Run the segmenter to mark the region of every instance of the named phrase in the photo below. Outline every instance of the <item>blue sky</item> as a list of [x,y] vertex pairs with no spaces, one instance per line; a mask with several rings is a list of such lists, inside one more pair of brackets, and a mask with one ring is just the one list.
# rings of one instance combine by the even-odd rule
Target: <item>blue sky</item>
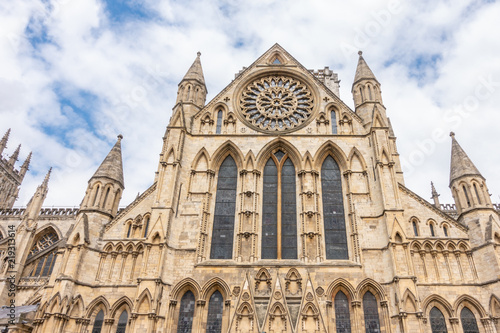
[[382,86],[384,102],[398,139],[398,149],[405,167],[406,185],[425,198],[430,199],[430,180],[434,182],[443,202],[452,202],[448,187],[450,144],[448,133],[453,129],[457,138],[487,180],[494,202],[500,202],[500,176],[498,172],[500,141],[496,136],[500,115],[500,41],[494,32],[499,30],[500,4],[495,1],[378,1],[266,1],[243,2],[221,1],[178,1],[20,0],[0,7],[0,134],[12,127],[11,139],[5,155],[12,153],[18,143],[23,143],[19,165],[31,150],[34,154],[31,167],[21,191],[17,205],[25,205],[49,168],[54,167],[46,206],[78,206],[83,197],[88,180],[114,143],[118,134],[124,134],[123,147],[126,189],[121,204],[126,205],[153,182],[164,132],[174,104],[178,83],[200,50],[210,99],[226,86],[243,66],[247,66],[277,41],[307,68],[316,69],[326,66],[339,73],[341,81],[341,98],[352,107],[350,90],[360,48]]

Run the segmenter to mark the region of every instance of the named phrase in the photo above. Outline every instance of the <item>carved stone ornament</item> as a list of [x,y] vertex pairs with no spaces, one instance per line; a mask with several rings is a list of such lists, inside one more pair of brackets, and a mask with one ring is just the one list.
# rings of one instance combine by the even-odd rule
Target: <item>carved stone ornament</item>
[[301,127],[310,119],[314,105],[313,96],[308,87],[303,83],[296,79],[286,76],[280,76],[273,75],[257,79],[247,85],[243,91],[240,100],[240,104],[243,117],[250,126],[261,131],[271,132],[292,130]]
[[317,297],[318,296],[320,297],[324,295],[324,289],[322,287],[318,287],[316,290]]
[[233,288],[233,294],[234,296],[238,296],[240,294],[241,288],[242,287],[236,286]]
[[242,300],[244,301],[248,301],[250,298],[250,296],[248,292],[245,292],[242,296]]
[[282,298],[282,293],[279,291],[275,291],[274,296],[274,298],[278,300]]
[[314,296],[309,292],[308,294],[307,292],[306,299],[308,301],[312,301],[314,300]]

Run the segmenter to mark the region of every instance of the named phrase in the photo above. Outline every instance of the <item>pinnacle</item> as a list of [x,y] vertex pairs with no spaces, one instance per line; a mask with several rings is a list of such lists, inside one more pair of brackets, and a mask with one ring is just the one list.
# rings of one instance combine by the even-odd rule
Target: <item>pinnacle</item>
[[458,142],[455,138],[455,134],[451,131],[450,135],[452,139],[451,161],[450,168],[450,185],[455,180],[463,176],[472,175],[476,175],[482,177],[481,173],[478,170],[462,148]]
[[363,53],[364,52],[360,51],[358,53],[359,56],[358,63],[353,84],[353,85],[359,81],[363,79],[371,79],[377,81],[375,76],[367,64],[362,55]]
[[14,166],[15,163],[18,159],[20,151],[21,145],[21,143],[16,149],[12,155],[10,156],[9,160],[9,164],[12,166]]
[[108,178],[119,182],[122,187],[124,187],[123,170],[121,148],[121,141],[123,137],[121,134],[118,137],[117,141],[111,150],[96,171],[92,177],[92,178],[101,177]]
[[201,52],[197,52],[197,56],[193,63],[187,72],[182,81],[187,80],[196,80],[200,82],[201,84],[205,85],[205,82],[202,67],[200,58],[201,54]]
[[431,191],[432,197],[439,196],[439,194],[438,194],[432,181],[431,182]]
[[21,168],[23,168],[27,169],[29,166],[31,160],[32,154],[32,153],[31,151],[28,155]]
[[45,187],[48,185],[48,181],[49,181],[52,169],[52,167],[50,167],[46,175],[42,184],[42,186],[46,186]]

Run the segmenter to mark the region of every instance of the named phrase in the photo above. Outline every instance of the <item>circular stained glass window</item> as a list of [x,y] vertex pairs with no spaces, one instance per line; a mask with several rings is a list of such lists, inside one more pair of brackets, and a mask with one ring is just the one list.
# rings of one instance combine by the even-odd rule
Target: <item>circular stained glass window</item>
[[313,108],[313,95],[305,84],[294,78],[283,76],[273,76],[275,75],[261,78],[253,81],[243,90],[240,101],[243,116],[249,122],[251,126],[260,130],[271,131],[285,131],[300,127],[310,118]]

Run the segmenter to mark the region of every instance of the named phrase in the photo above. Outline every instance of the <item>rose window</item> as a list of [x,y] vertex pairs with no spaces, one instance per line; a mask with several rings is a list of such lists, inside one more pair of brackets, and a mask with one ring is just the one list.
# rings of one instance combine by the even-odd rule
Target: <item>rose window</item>
[[305,84],[291,77],[277,76],[269,76],[256,80],[249,84],[243,92],[240,102],[243,115],[250,124],[259,129],[270,131],[283,131],[299,127],[307,121],[311,115],[313,107],[313,96]]

